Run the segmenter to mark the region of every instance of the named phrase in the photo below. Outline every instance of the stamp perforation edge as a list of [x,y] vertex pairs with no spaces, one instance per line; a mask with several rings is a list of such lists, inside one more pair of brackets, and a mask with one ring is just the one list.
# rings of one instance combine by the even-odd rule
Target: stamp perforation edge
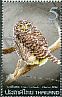
[[[62,96],[62,72],[61,74],[62,70],[62,61],[61,59],[60,71],[60,96]],[[61,38],[62,36],[62,2],[61,2],[60,15],[60,22],[61,34]],[[61,41],[61,52],[60,57],[62,57],[62,38]]]
[[50,2],[61,2],[61,0],[2,0],[2,2],[45,2],[43,3]]
[[3,11],[2,7],[3,9],[2,5],[2,1],[0,1],[0,65],[1,63],[0,68],[1,79],[0,80],[1,80],[0,87],[1,91],[0,89],[0,94],[2,97],[3,88],[3,84],[2,86],[3,80],[3,72],[2,63],[3,65],[2,56],[2,33],[3,27],[2,29],[3,25],[3,19],[2,21],[3,17],[2,9]]
[[[61,0],[50,0],[52,1],[48,0],[47,1],[45,0],[18,0],[14,1],[14,0],[13,1],[11,0],[7,1],[9,0],[6,0],[2,1],[2,14],[1,12],[2,16],[2,29],[1,29],[3,33],[3,2],[14,2],[12,3],[19,2],[45,2],[43,3],[50,2],[61,2]],[[3,96],[2,91],[3,93],[3,83],[2,85],[3,81],[3,73],[2,62],[3,64],[2,57],[2,52],[1,55],[1,97],[9,97],[9,96]],[[2,40],[3,42],[2,37],[2,32],[0,37],[1,39],[1,50],[2,48]],[[62,24],[60,20],[61,30],[62,33]],[[60,94],[62,91],[62,86],[60,89]],[[61,21],[62,14],[60,14],[60,19]],[[60,12],[62,11],[62,7],[61,5]],[[60,85],[62,85],[62,82],[60,82]],[[62,66],[61,68],[62,64],[60,67],[62,70]],[[10,97],[13,97],[11,95]],[[61,73],[60,76],[62,75]],[[18,97],[17,95],[16,97]],[[23,97],[22,95],[21,97]],[[28,97],[30,97],[29,95]],[[34,95],[33,97],[35,97]],[[40,97],[39,95],[38,97]],[[62,35],[62,34],[61,33],[61,35]],[[62,45],[62,44],[61,43],[61,45]],[[62,94],[61,95],[62,97]],[[14,97],[15,97],[15,96],[14,95]],[[26,95],[26,97],[27,97],[27,96]],[[36,97],[37,97],[37,96],[36,95]],[[58,95],[58,97],[59,97],[59,96]]]

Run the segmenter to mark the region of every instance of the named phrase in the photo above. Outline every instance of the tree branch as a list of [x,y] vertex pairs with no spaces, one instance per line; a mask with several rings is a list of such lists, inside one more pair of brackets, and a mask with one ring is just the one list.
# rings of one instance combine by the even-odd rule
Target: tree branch
[[53,52],[61,47],[61,42],[60,37],[57,41],[52,44],[49,48],[50,51]]
[[4,54],[8,54],[14,52],[15,51],[15,47],[12,47],[8,48],[2,49],[2,53]]
[[[60,42],[61,44],[60,39],[60,37],[56,42],[49,47],[49,49],[52,53],[53,52],[58,49],[60,48]],[[12,47],[8,48],[2,49],[2,53],[5,54],[11,53],[15,51],[16,51],[15,47]]]
[[[21,76],[25,74],[31,70],[35,67],[39,65],[40,64],[35,64],[33,65],[26,65],[20,68],[16,67],[16,68],[13,74],[11,74],[7,77],[6,82],[8,84],[16,80]],[[50,51],[53,52],[58,49],[59,49],[61,45],[60,44],[60,37],[57,41],[52,44],[49,48]],[[47,58],[44,59],[47,60]]]

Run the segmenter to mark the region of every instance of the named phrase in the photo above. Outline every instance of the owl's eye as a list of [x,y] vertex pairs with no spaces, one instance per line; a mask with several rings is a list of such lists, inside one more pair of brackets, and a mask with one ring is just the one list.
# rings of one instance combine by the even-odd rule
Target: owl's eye
[[19,25],[19,27],[22,27],[22,25]]
[[31,25],[32,24],[28,24],[27,27],[30,27]]
[[22,24],[18,25],[18,28],[21,28],[22,26]]

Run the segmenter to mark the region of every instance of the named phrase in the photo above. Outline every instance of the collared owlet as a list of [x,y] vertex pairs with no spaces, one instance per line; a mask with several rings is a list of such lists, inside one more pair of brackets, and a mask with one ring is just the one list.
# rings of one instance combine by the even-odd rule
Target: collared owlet
[[37,61],[38,62],[34,64],[39,64],[39,63],[42,59],[47,58],[53,62],[59,64],[60,62],[57,58],[52,55],[48,48],[48,44],[46,39],[40,31],[35,28],[37,27],[35,27],[28,21],[24,20],[20,20],[14,27],[14,38],[16,50],[23,60],[32,65],[35,63],[33,63],[36,59]]

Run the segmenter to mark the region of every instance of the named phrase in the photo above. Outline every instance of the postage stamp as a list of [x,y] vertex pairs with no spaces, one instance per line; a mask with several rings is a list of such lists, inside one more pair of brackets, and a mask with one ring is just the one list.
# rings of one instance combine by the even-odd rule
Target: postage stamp
[[25,97],[23,96],[28,97],[51,97],[51,96],[55,97],[59,97],[60,95],[60,63],[61,65],[60,56],[60,47],[61,43],[60,38],[61,34],[60,23],[60,2],[2,2],[2,12],[3,16],[2,21],[3,24],[2,29],[2,63],[1,82],[1,97]]

